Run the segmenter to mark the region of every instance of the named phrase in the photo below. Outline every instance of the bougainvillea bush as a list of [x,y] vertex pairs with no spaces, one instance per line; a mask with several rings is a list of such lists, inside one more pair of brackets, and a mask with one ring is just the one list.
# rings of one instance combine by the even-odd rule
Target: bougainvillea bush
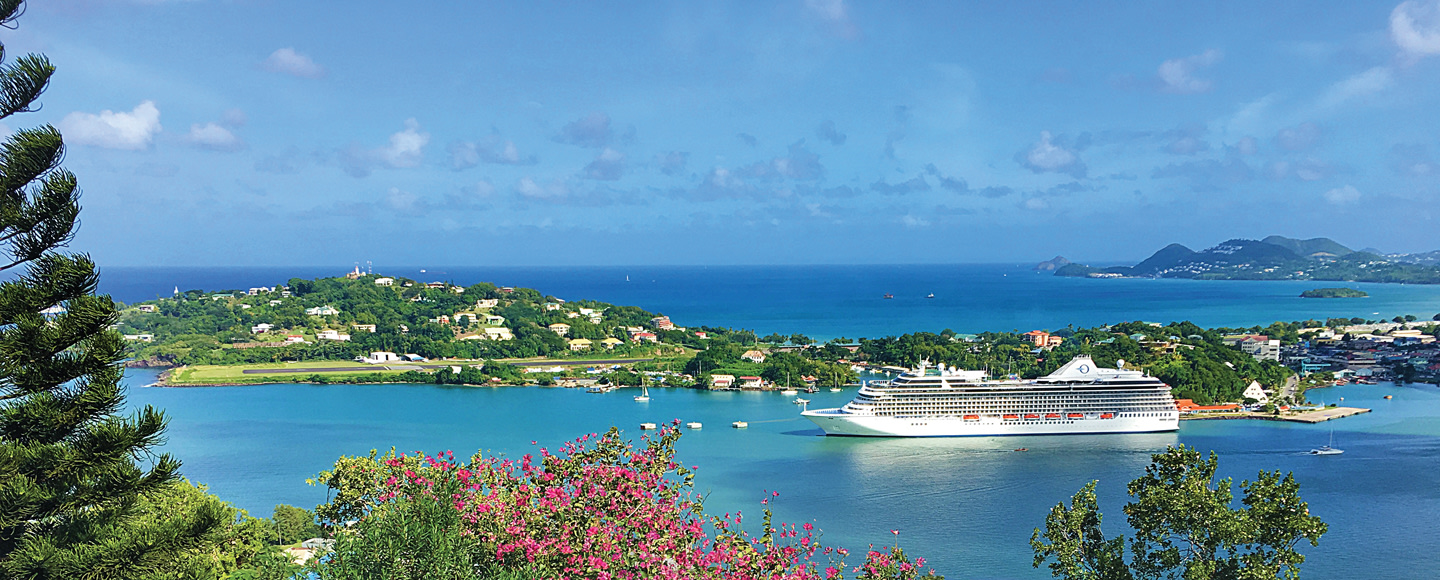
[[821,545],[813,525],[775,524],[767,507],[756,535],[742,530],[742,515],[706,516],[699,496],[693,492],[693,473],[673,459],[679,428],[671,424],[644,438],[638,446],[622,438],[618,430],[581,437],[553,451],[544,448],[518,459],[477,455],[460,463],[451,453],[345,457],[317,480],[330,488],[332,500],[316,509],[319,516],[333,526],[336,543],[332,552],[312,565],[313,572],[324,580],[387,578],[466,579],[716,579],[815,580],[847,577],[864,580],[943,580],[925,569],[922,557],[910,561],[898,546],[868,552],[863,563],[846,568],[847,550]]

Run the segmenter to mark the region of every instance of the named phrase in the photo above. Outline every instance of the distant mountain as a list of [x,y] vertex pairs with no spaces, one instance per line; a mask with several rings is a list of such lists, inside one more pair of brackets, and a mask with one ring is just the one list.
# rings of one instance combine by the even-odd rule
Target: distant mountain
[[1072,262],[1054,269],[1057,276],[1106,278],[1117,277],[1278,280],[1282,279],[1440,284],[1440,251],[1417,254],[1380,255],[1368,252],[1358,252],[1327,238],[1297,239],[1271,235],[1262,240],[1232,239],[1197,252],[1181,244],[1170,244],[1134,266],[1096,268]]
[[1343,256],[1353,253],[1355,251],[1327,238],[1314,238],[1306,240],[1301,240],[1274,235],[1264,238],[1261,242],[1285,248],[1302,257],[1315,258],[1331,258]]
[[1041,262],[1034,267],[1034,270],[1039,271],[1053,271],[1071,263],[1071,261],[1059,255],[1050,260]]

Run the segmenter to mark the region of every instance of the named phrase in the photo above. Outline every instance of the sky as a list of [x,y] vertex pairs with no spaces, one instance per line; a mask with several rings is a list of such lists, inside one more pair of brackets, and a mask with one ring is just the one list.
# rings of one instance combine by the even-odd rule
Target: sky
[[1440,248],[1440,0],[1393,2],[862,2],[847,0],[749,2],[510,3],[52,0],[31,3],[14,30],[0,29],[8,58],[41,51],[58,67],[39,111],[9,117],[0,132],[52,123],[66,136],[66,167],[80,176],[83,224],[71,249],[89,252],[103,265],[310,265],[363,263],[412,265],[807,264],[1027,262],[1059,256],[1090,263],[1134,261],[1173,241],[1201,249],[1231,238],[1328,236],[1352,247],[1398,252]]

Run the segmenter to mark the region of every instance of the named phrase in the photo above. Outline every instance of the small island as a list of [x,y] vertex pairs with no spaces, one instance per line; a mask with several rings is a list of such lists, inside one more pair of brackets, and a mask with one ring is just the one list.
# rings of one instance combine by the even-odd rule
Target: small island
[[1349,288],[1340,287],[1338,288],[1323,288],[1308,290],[1301,293],[1299,297],[1306,298],[1355,298],[1368,297],[1368,293],[1360,290]]

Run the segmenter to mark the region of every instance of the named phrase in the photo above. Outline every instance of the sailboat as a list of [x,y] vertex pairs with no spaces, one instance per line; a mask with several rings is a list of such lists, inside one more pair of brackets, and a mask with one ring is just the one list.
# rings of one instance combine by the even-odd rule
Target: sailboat
[[651,399],[648,394],[648,387],[642,386],[642,394],[634,397],[634,400],[638,402],[647,402]]
[[1330,440],[1330,444],[1322,446],[1316,449],[1312,449],[1308,454],[1315,455],[1338,455],[1343,453],[1343,450],[1333,448],[1333,438],[1334,432],[1332,428]]

